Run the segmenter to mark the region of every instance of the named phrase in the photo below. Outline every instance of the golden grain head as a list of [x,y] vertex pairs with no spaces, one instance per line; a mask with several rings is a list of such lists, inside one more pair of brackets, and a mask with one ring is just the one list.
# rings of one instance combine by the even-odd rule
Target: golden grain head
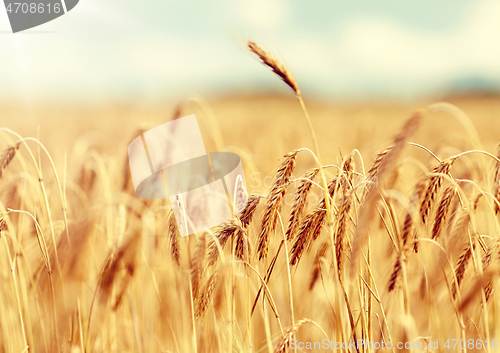
[[264,50],[256,43],[254,41],[248,40],[247,45],[250,51],[257,55],[264,65],[268,66],[277,76],[281,79],[298,95],[300,95],[300,91],[297,83],[295,78],[290,70],[282,63],[278,59],[268,52]]

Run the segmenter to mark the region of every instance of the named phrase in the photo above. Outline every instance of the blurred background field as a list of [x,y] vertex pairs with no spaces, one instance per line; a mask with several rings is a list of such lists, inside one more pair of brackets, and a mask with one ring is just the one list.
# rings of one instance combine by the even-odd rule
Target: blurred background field
[[[306,2],[278,0],[186,1],[82,0],[70,13],[36,30],[11,35],[5,12],[0,11],[0,125],[25,137],[35,137],[47,148],[62,186],[55,179],[48,156],[32,139],[26,143],[33,150],[33,159],[23,143],[11,159],[8,153],[0,183],[0,202],[12,211],[0,221],[0,352],[217,352],[286,352],[286,339],[317,340],[326,337],[340,342],[356,335],[377,341],[392,335],[393,341],[500,338],[500,298],[498,276],[500,223],[494,210],[495,198],[500,200],[500,169],[492,157],[474,153],[459,158],[443,182],[432,195],[434,206],[427,224],[422,224],[414,198],[421,180],[431,184],[430,172],[439,164],[425,149],[407,146],[396,164],[390,160],[391,178],[380,191],[384,202],[336,208],[333,227],[321,226],[318,240],[306,249],[300,264],[289,267],[285,251],[280,252],[268,286],[276,307],[260,299],[252,319],[249,310],[283,236],[280,226],[270,235],[268,259],[258,260],[256,254],[272,182],[285,154],[302,147],[314,148],[303,112],[292,91],[252,55],[239,35],[254,40],[285,63],[296,77],[316,133],[323,164],[339,167],[325,169],[329,182],[340,167],[357,185],[343,186],[338,197],[366,196],[368,172],[379,152],[394,143],[394,137],[417,109],[439,102],[451,103],[455,112],[427,112],[417,132],[411,137],[403,131],[404,140],[421,144],[442,159],[479,147],[496,156],[500,133],[500,3],[492,1],[421,1],[410,4],[391,0],[349,2],[315,0]],[[140,132],[189,114],[196,114],[207,151],[217,151],[215,136],[220,132],[224,149],[239,153],[244,162],[248,192],[263,195],[247,234],[254,253],[246,258],[256,271],[233,259],[230,240],[224,249],[225,259],[209,267],[202,248],[214,239],[205,233],[180,239],[180,261],[172,247],[175,233],[169,222],[170,203],[141,199],[136,196],[129,179],[127,146]],[[362,251],[373,263],[362,263],[357,277],[338,270],[330,237],[335,226],[343,224],[341,240],[344,271],[349,266],[360,215],[366,208],[379,211],[370,224],[372,242]],[[291,179],[288,189],[281,215],[285,228],[298,183],[295,179],[316,166],[310,155],[300,152]],[[448,221],[442,224],[442,236],[433,243],[432,225],[441,219],[437,205],[445,195],[444,188],[453,192]],[[12,153],[19,139],[2,129],[0,151]],[[459,294],[470,299],[466,307],[452,292],[452,280],[463,274]],[[408,213],[418,239],[401,240]],[[487,303],[483,273],[488,265],[492,292]],[[312,202],[305,207],[299,223],[318,210]],[[54,241],[60,245],[60,264],[54,257]],[[475,128],[458,121],[463,111]],[[333,251],[319,256],[321,242]],[[393,290],[389,291],[389,282],[399,266]],[[419,254],[410,251],[414,240],[420,244]],[[322,190],[313,186],[311,193],[319,200]],[[316,270],[315,288],[308,287]],[[352,153],[354,163],[342,165]],[[43,178],[33,166],[41,164]],[[295,238],[285,243],[290,251]],[[47,248],[40,246],[42,232]],[[473,139],[476,129],[481,145]],[[365,235],[370,227],[361,223]],[[70,238],[77,246],[67,246]]]
[[[64,153],[67,153],[70,167],[72,157],[85,152],[91,148],[115,158],[125,158],[128,145],[139,127],[151,128],[171,120],[179,104],[183,107],[181,111],[182,116],[196,114],[207,150],[216,151],[213,133],[209,125],[205,112],[196,102],[190,101],[189,96],[184,100],[152,104],[138,104],[134,102],[110,104],[60,104],[42,105],[27,109],[24,105],[3,105],[0,109],[0,125],[11,129],[25,136],[40,137],[59,166],[63,165]],[[443,101],[456,105],[470,118],[487,150],[494,151],[500,135],[500,96],[493,95],[452,97],[438,97],[434,100],[416,100],[412,102],[384,101],[349,102],[314,98],[308,99],[306,94],[306,100],[325,160],[336,162],[340,157],[340,150],[344,155],[356,148],[370,161],[379,150],[388,145],[396,131],[415,110],[428,104]],[[303,147],[312,148],[312,142],[298,104],[292,95],[256,94],[206,97],[206,101],[213,111],[218,122],[225,144],[237,147],[248,153],[263,178],[267,175],[271,175],[282,156],[292,150]],[[425,142],[427,147],[437,152],[441,146],[469,146],[467,131],[453,116],[444,112],[432,113],[414,142]],[[313,167],[313,161],[304,157],[304,167]]]

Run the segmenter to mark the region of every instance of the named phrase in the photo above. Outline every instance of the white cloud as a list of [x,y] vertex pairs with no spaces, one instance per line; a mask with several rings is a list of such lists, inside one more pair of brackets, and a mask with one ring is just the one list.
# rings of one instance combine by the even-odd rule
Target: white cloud
[[[428,30],[374,15],[346,18],[335,26],[335,31],[327,33],[317,30],[299,31],[290,20],[294,8],[283,0],[261,0],[218,3],[220,28],[208,27],[195,28],[191,34],[177,31],[166,23],[164,28],[156,28],[147,21],[147,15],[155,6],[135,17],[136,4],[132,2],[120,5],[116,2],[102,4],[95,0],[85,0],[67,15],[44,26],[43,30],[57,32],[44,34],[1,34],[0,38],[3,54],[0,58],[3,97],[29,96],[36,97],[75,95],[87,99],[102,96],[119,96],[128,90],[138,90],[147,95],[160,96],[192,84],[195,91],[199,87],[218,87],[232,81],[235,74],[239,83],[273,80],[270,74],[239,54],[238,49],[224,34],[225,20],[240,18],[242,24],[263,35],[280,32],[276,44],[285,60],[295,73],[300,83],[315,87],[327,93],[355,92],[371,85],[377,87],[380,92],[398,87],[405,94],[443,85],[463,75],[481,75],[500,80],[500,3],[486,0],[470,5],[467,15],[454,28],[444,31]],[[8,29],[5,16],[0,16],[0,28]],[[198,19],[192,18],[192,24],[196,25]]]

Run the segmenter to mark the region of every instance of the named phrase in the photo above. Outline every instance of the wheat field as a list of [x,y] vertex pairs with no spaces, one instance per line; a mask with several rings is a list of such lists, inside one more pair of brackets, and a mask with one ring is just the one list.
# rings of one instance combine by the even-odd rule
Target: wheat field
[[[500,337],[499,248],[500,174],[500,99],[496,97],[451,97],[446,102],[376,103],[337,103],[303,96],[292,73],[274,57],[249,40],[248,49],[292,89],[289,95],[198,97],[163,104],[43,105],[23,110],[15,102],[1,106],[0,131],[0,352],[267,352],[336,351],[366,353],[382,351],[435,352],[496,351]],[[139,199],[133,190],[127,156],[128,143],[148,129],[175,118],[195,113],[208,151],[238,152],[244,163],[249,201],[243,211],[215,229],[181,238],[168,201]]]

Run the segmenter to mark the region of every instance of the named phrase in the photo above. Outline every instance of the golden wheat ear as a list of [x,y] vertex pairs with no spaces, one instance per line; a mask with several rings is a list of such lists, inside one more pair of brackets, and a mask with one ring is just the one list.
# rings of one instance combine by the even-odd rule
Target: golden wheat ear
[[202,278],[204,267],[206,255],[206,236],[204,233],[197,241],[195,248],[194,255],[191,260],[190,266],[191,268],[191,277],[193,298],[197,298],[199,293],[200,283]]
[[469,262],[472,257],[472,248],[468,244],[460,256],[457,263],[455,271],[456,283],[454,280],[452,283],[452,295],[454,299],[458,291],[464,278],[467,266]]
[[300,91],[296,80],[294,76],[290,70],[274,56],[260,47],[258,44],[251,40],[247,40],[246,43],[251,52],[257,55],[264,65],[268,66],[274,73],[278,76],[298,95],[300,95]]
[[211,238],[209,243],[207,252],[208,264],[209,266],[214,265],[217,261],[219,257],[219,244],[221,249],[223,249],[228,240],[234,238],[238,232],[243,230],[243,228],[240,219],[236,217],[219,226],[216,231],[214,236],[215,238]]
[[402,258],[401,260],[401,256],[398,255],[398,257],[392,271],[391,276],[388,283],[388,292],[394,291],[393,290],[397,287],[402,268],[401,264]]
[[327,251],[329,247],[329,243],[327,242],[323,242],[318,250],[315,257],[313,270],[311,276],[311,280],[309,286],[309,290],[312,291],[321,274],[321,258],[325,256]]
[[312,188],[313,182],[319,172],[319,168],[315,168],[307,171],[302,177],[302,180],[300,184],[295,193],[294,200],[290,213],[289,220],[289,225],[286,232],[287,241],[293,240],[296,232],[299,225],[301,216],[306,205],[309,192]]
[[433,169],[429,178],[429,183],[425,192],[423,200],[420,207],[421,218],[423,223],[426,224],[428,218],[433,208],[434,202],[437,194],[442,185],[444,179],[444,175],[448,174],[453,164],[457,158],[456,156],[447,159],[441,162],[441,164]]
[[265,213],[262,222],[261,231],[259,237],[257,253],[258,251],[259,259],[267,258],[269,237],[271,233],[275,231],[277,224],[278,216],[281,211],[283,200],[286,193],[286,189],[290,182],[290,178],[295,168],[296,158],[299,151],[297,150],[286,155],[275,176],[272,188],[267,197]]
[[173,259],[176,264],[180,267],[181,263],[180,239],[180,234],[175,217],[173,211],[170,212],[168,219],[168,225],[169,233],[171,244],[171,254]]
[[451,203],[455,194],[455,190],[454,187],[448,187],[444,192],[436,212],[435,217],[434,223],[432,231],[432,239],[437,239],[441,234],[445,226]]
[[140,233],[136,233],[115,252],[111,252],[104,264],[98,284],[98,286],[101,296],[101,302],[106,303],[112,294],[114,285],[122,269],[126,270],[121,282],[120,289],[117,295],[113,306],[113,310],[117,309],[130,280],[135,275],[136,261],[137,254],[140,252],[141,237]]
[[6,149],[5,149],[0,157],[0,179],[3,175],[3,172],[13,160],[20,146],[20,143],[15,144],[17,145],[11,146],[10,146]]
[[[297,235],[294,243],[290,251],[290,265],[296,265],[299,261],[303,253],[310,245],[312,241],[317,239],[319,236],[326,219],[325,198],[323,198],[319,205],[310,213],[303,218],[297,229]],[[334,178],[328,185],[330,197],[333,197],[336,189],[337,182],[337,178]]]
[[260,202],[261,196],[259,195],[252,194],[248,199],[246,204],[244,208],[240,212],[238,215],[243,227],[247,227],[252,220],[256,210]]
[[371,168],[370,169],[367,174],[368,175],[367,177],[368,181],[373,181],[376,177],[383,162],[386,155],[390,152],[393,147],[394,146],[391,146],[379,152],[376,156]]

